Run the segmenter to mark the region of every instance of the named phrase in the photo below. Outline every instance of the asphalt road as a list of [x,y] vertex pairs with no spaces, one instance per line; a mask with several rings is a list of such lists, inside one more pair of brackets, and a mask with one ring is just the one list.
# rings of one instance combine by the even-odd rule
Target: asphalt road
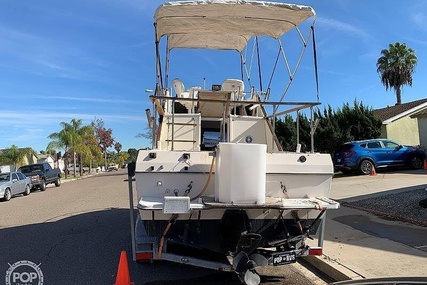
[[[128,199],[128,185],[126,171],[122,169],[117,172],[102,173],[83,179],[64,183],[57,188],[50,184],[45,192],[36,191],[27,196],[16,196],[10,202],[0,202],[0,283],[2,284],[10,265],[22,260],[27,260],[39,265],[44,277],[44,285],[55,284],[86,284],[97,285],[114,284],[121,250],[127,250],[132,281],[136,284],[186,284],[240,284],[234,273],[223,273],[200,268],[166,262],[144,263],[135,263],[130,260],[131,246]],[[296,263],[296,265],[277,267],[261,270],[261,279],[263,284],[325,284],[319,279]]]

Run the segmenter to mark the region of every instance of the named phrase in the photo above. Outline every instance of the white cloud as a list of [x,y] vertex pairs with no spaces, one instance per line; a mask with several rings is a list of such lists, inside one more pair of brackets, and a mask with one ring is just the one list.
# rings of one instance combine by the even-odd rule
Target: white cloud
[[326,18],[319,17],[317,20],[318,26],[323,27],[331,28],[344,33],[351,36],[356,37],[364,41],[368,41],[373,39],[373,37],[369,34],[363,30],[355,26],[339,21],[334,19]]
[[46,77],[52,77],[72,79],[84,81],[102,82],[107,81],[103,72],[111,67],[111,63],[104,60],[98,55],[90,52],[90,48],[86,47],[85,48],[77,47],[75,42],[65,42],[45,37],[0,25],[0,51],[5,59],[1,65],[7,68]]
[[[413,43],[425,46],[427,46],[427,40],[422,40],[417,38],[405,37],[404,39],[409,43]],[[410,45],[410,44],[408,45],[412,48]]]
[[411,15],[411,20],[420,27],[425,28],[427,21],[426,15],[422,13],[418,13]]
[[[116,115],[106,114],[98,113],[100,114],[77,113],[53,112],[26,112],[24,117],[21,112],[13,111],[4,111],[0,113],[0,128],[9,128],[7,129],[16,128],[25,128],[36,126],[47,125],[52,124],[59,126],[59,122],[64,121],[69,121],[73,118],[77,118],[82,120],[85,122],[91,122],[96,117],[101,118],[105,121],[121,121],[125,122],[130,121],[144,121],[147,119],[142,115],[143,111],[142,109],[141,114],[131,115]],[[38,120],[34,120],[35,117]]]
[[376,63],[377,59],[380,57],[380,53],[378,49],[373,49],[369,51],[368,51],[363,54],[361,54],[357,57],[360,59],[365,61],[372,62]]
[[422,30],[427,30],[427,18],[425,14],[421,13],[416,13],[411,15],[411,20],[416,26]]

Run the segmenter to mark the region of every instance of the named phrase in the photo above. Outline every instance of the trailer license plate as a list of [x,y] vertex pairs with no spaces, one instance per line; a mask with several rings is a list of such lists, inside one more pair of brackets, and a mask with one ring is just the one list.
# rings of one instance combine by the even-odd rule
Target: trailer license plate
[[274,266],[278,265],[282,265],[286,264],[295,263],[296,261],[296,254],[294,251],[290,251],[288,252],[284,252],[273,254],[273,264]]

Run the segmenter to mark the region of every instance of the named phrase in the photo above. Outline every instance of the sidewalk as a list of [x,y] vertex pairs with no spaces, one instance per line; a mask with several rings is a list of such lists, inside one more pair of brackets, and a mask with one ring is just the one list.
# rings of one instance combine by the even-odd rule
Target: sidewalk
[[[382,277],[427,277],[427,228],[394,221],[386,221],[366,212],[342,206],[339,210],[328,210],[323,247],[323,256],[307,259],[310,263],[338,281],[349,279],[358,279]],[[375,176],[353,176],[334,178],[331,198],[348,202],[384,195],[384,193],[394,193],[427,187],[427,170],[410,172],[379,174]],[[380,237],[367,230],[359,231],[360,225],[351,226],[351,223],[360,223],[364,221],[369,225],[381,224],[385,229],[389,226],[395,229],[401,225],[406,229],[413,228],[419,232],[425,232],[426,237],[424,244],[416,248],[385,238]],[[406,232],[402,232],[403,237]],[[406,234],[411,235],[410,231]]]
[[67,175],[67,179],[66,180],[64,174],[62,174],[63,176],[61,178],[61,183],[65,183],[82,179],[85,179],[105,172],[90,172],[92,173],[85,174],[82,176],[78,175],[77,174],[75,178],[73,174],[71,174]]

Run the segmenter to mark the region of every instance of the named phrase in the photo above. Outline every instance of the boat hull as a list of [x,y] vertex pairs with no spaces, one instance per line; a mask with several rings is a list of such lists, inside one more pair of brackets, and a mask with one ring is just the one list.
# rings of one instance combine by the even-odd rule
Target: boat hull
[[[219,176],[227,176],[235,187],[228,191],[235,191],[236,196],[246,194],[238,187],[241,180],[249,178],[243,173],[235,177],[229,173],[220,173],[216,171],[214,153],[206,151],[189,152],[175,151],[139,150],[135,177],[138,200],[144,197],[151,197],[178,196],[187,195],[193,198],[204,190],[203,196],[213,197],[218,201],[218,190],[215,186]],[[266,158],[265,174],[257,174],[257,177],[261,175],[265,176],[265,188],[264,192],[266,197],[301,198],[306,197],[328,197],[331,187],[333,172],[333,167],[330,155],[326,154],[275,153],[267,153]],[[246,203],[257,203],[256,198],[252,201]],[[244,167],[240,165],[235,167]]]
[[[246,159],[245,155],[251,156],[252,152],[242,151],[248,149],[246,144],[241,149],[238,144],[240,158],[233,153],[221,158],[221,142],[218,152],[198,151],[187,152],[183,151],[139,150],[135,173],[139,215],[136,227],[136,252],[146,260],[161,259],[221,270],[229,270],[244,273],[251,269],[237,266],[247,261],[255,266],[261,266],[271,264],[278,260],[294,262],[297,257],[309,254],[310,247],[305,244],[306,239],[316,233],[323,220],[326,209],[337,209],[339,204],[328,199],[333,173],[332,163],[329,155],[311,153],[307,154],[295,153],[263,153],[264,159]],[[245,168],[245,163],[263,163],[264,167]],[[253,183],[243,183],[244,179],[253,179]],[[235,171],[235,168],[247,169],[247,171]],[[210,256],[219,257],[219,260],[211,260]],[[225,160],[226,167],[220,167]],[[259,198],[261,192],[263,197]]]
[[[294,219],[250,219],[244,210],[224,210],[221,219],[209,219],[205,220],[193,219],[189,220],[183,219],[174,221],[167,231],[166,238],[168,244],[174,244],[199,250],[205,250],[219,253],[226,255],[238,251],[238,243],[242,235],[247,232],[259,234],[261,238],[256,248],[275,248],[275,243],[284,240],[288,237],[295,237],[303,234]],[[154,238],[156,247],[160,242],[160,240],[166,228],[168,228],[169,220],[159,220],[142,220],[140,225],[144,227],[144,234],[140,236],[140,240],[145,240],[148,238]],[[311,226],[311,234],[315,235],[321,221],[313,219],[304,219],[301,223],[302,228]],[[285,250],[295,249],[303,239],[299,239],[285,244]]]

